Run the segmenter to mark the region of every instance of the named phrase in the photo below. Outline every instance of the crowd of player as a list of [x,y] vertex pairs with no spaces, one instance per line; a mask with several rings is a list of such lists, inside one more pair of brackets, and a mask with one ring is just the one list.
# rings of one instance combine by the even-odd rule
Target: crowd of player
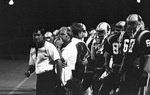
[[[36,44],[31,49],[30,56],[29,67],[26,73],[27,78],[32,72],[36,71],[37,76],[45,78],[39,78],[37,84],[37,95],[53,95],[48,92],[53,89],[51,87],[56,87],[57,92],[61,92],[55,94],[66,95],[83,95],[87,94],[90,88],[92,95],[149,95],[150,93],[149,81],[150,63],[150,31],[145,28],[145,24],[140,15],[136,14],[130,14],[125,21],[120,21],[115,24],[110,26],[107,22],[103,22],[99,23],[95,29],[88,31],[86,30],[86,26],[82,23],[74,23],[69,26],[65,26],[52,32],[47,32],[44,34],[42,34],[40,29],[37,29],[37,33],[41,34],[45,42],[41,41],[39,46]],[[45,79],[50,75],[48,74],[41,75],[44,73],[53,70],[50,77],[48,77],[49,80]],[[44,50],[45,49],[50,48],[45,52],[43,49],[44,54],[38,54],[43,50],[39,50],[45,46]],[[54,65],[53,69],[48,69],[53,67],[44,64],[46,61],[47,62],[53,65]],[[48,57],[44,53],[50,53],[49,56],[51,61],[47,61],[46,57]],[[33,36],[35,43],[36,43],[40,43],[36,40],[40,38]],[[43,87],[49,83],[46,82],[52,82],[50,88],[48,84],[46,88]],[[41,67],[41,69],[39,64],[43,64],[46,66]],[[53,46],[53,45],[57,48],[57,52]],[[45,81],[45,83],[39,82],[40,81]],[[49,46],[48,43],[52,43]],[[57,77],[55,79],[55,73]],[[59,81],[54,82],[58,79]],[[52,64],[52,59],[54,62]],[[47,45],[43,45],[46,43]],[[56,59],[60,59],[59,61]],[[146,90],[144,89],[146,86]],[[32,33],[35,34],[36,32]]]

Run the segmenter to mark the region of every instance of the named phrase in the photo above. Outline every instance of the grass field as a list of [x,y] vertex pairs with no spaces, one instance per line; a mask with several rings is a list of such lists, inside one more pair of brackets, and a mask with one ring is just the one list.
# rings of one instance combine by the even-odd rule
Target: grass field
[[33,89],[35,88],[36,82],[36,76],[35,74],[31,74],[33,75],[29,78],[26,78],[24,74],[24,73],[28,66],[28,59],[26,58],[3,58],[5,59],[0,59],[0,95],[35,95],[35,91]]

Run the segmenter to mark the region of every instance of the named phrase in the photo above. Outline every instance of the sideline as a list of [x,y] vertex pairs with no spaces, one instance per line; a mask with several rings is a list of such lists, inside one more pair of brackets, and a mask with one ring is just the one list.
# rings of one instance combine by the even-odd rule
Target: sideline
[[32,73],[29,78],[26,78],[22,81],[13,89],[12,90],[12,91],[7,94],[10,95],[14,94],[16,90],[24,84],[34,73]]

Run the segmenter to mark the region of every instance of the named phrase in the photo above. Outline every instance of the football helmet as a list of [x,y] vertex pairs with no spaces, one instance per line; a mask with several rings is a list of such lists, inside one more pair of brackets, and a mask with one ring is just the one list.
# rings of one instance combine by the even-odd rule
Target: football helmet
[[144,30],[145,28],[145,24],[142,20],[141,22],[141,30]]
[[126,24],[126,22],[124,21],[119,21],[118,24],[117,22],[115,26],[117,26],[121,28],[124,28]]
[[125,21],[120,21],[116,23],[114,27],[113,32],[113,33],[117,34],[115,33],[119,33],[124,30],[126,23]]
[[140,15],[136,14],[131,14],[127,17],[126,21],[127,25],[127,29],[126,32],[130,35],[134,35],[140,28],[141,30],[142,23],[143,21]]
[[[111,28],[109,24],[106,22],[101,22],[101,24],[100,22],[96,28],[96,30],[98,34],[103,34],[104,37],[107,37],[110,33]],[[101,36],[102,36],[103,35],[101,35]]]

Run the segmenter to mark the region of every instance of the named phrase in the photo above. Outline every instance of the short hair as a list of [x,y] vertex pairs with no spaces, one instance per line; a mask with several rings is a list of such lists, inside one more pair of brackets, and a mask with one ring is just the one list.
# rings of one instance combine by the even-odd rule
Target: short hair
[[67,33],[72,39],[73,33],[69,27],[67,27]]
[[41,34],[44,35],[45,34],[45,30],[44,27],[40,26],[35,26],[32,33],[37,33],[39,29],[40,32],[41,30]]
[[71,27],[61,27],[59,31],[61,31],[66,30],[68,35],[72,38],[73,34],[70,28]]
[[70,27],[72,31],[74,36],[78,36],[78,33],[81,33],[83,30],[82,26],[80,25],[82,24],[77,23],[73,23]]
[[53,32],[53,35],[56,36],[61,32],[57,29],[56,28]]

